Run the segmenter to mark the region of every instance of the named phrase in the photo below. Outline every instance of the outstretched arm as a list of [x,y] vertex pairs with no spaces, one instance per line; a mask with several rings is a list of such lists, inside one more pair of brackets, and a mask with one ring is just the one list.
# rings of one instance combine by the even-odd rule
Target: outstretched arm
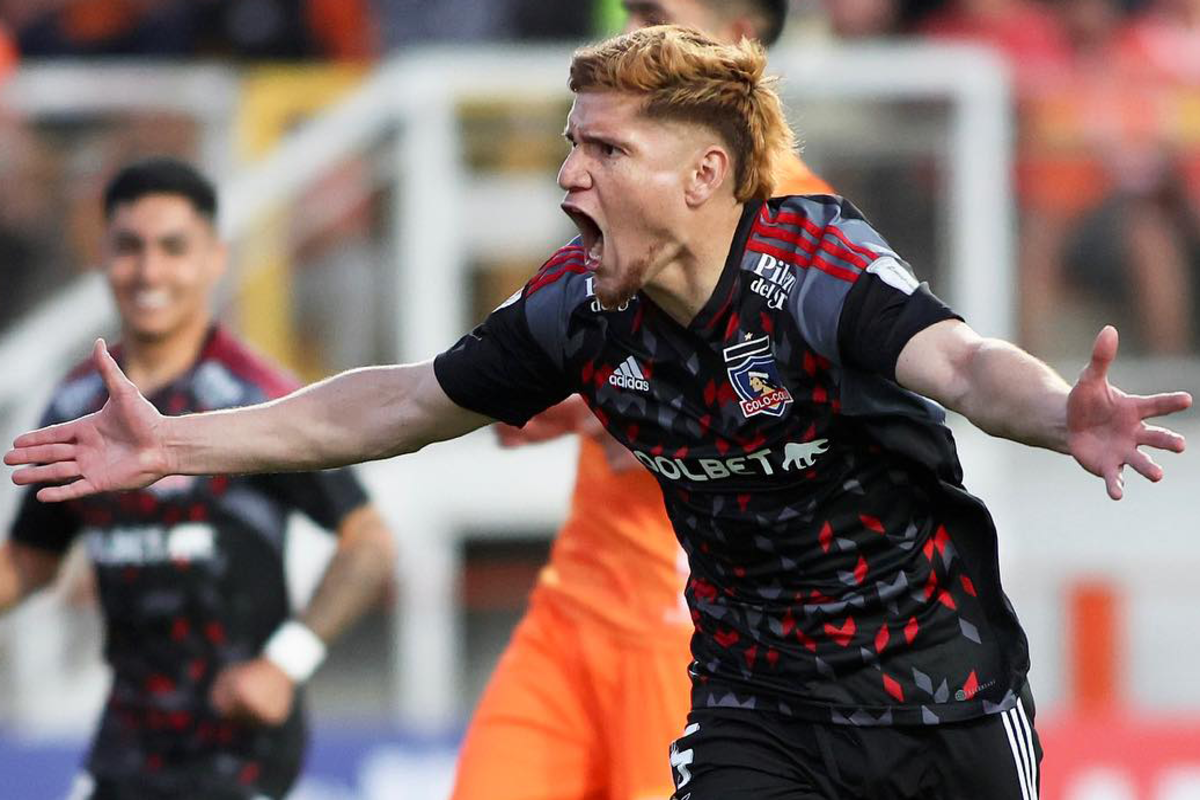
[[1110,498],[1120,499],[1123,494],[1123,468],[1127,464],[1151,481],[1161,480],[1164,470],[1138,447],[1145,446],[1181,453],[1186,445],[1182,436],[1164,428],[1146,424],[1148,418],[1174,413],[1190,407],[1192,398],[1185,391],[1144,396],[1127,395],[1107,381],[1107,371],[1117,353],[1118,337],[1115,328],[1105,327],[1097,337],[1090,362],[1073,387],[1042,362],[1006,341],[982,338],[962,322],[947,319],[920,332],[902,350],[895,372],[900,385],[933,399],[958,412],[990,434],[1072,455],[1086,470],[1104,479]]
[[57,502],[97,492],[141,488],[168,474],[228,474],[323,469],[415,451],[430,443],[456,437],[490,422],[488,418],[455,405],[440,388],[431,363],[354,369],[307,387],[278,400],[244,408],[177,417],[163,417],[138,392],[110,356],[102,341],[98,341],[93,355],[110,397],[100,412],[20,436],[4,460],[8,465],[27,465],[13,474],[15,484],[53,483],[62,485],[40,489],[38,499]]

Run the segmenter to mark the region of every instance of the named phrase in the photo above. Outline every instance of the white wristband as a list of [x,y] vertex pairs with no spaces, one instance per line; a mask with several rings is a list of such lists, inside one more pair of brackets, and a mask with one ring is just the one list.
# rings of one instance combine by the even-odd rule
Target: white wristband
[[305,683],[322,663],[326,654],[326,645],[317,635],[306,626],[296,620],[289,620],[279,627],[266,643],[262,655],[277,666],[297,684]]

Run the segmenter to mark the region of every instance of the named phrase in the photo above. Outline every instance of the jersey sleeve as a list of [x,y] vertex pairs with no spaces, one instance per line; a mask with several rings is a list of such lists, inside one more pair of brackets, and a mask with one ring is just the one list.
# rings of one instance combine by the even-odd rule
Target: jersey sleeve
[[533,416],[563,400],[576,390],[566,376],[564,345],[567,335],[570,297],[581,292],[580,281],[569,280],[582,272],[582,250],[576,255],[566,248],[553,259],[522,289],[489,315],[480,325],[435,359],[435,374],[443,390],[459,406],[515,426],[522,426]]
[[287,507],[301,512],[327,531],[336,531],[349,514],[369,502],[369,497],[354,471],[349,468],[322,471],[260,475],[257,480],[261,487]]
[[855,368],[882,375],[894,381],[896,367],[901,351],[912,337],[929,326],[944,320],[961,318],[929,290],[927,283],[919,283],[901,262],[889,258],[872,265],[849,292],[841,315],[838,331],[838,346],[844,363]]
[[794,247],[794,256],[803,266],[799,285],[790,294],[791,309],[807,341],[821,355],[837,364],[893,379],[900,352],[916,332],[945,319],[962,319],[916,279],[909,265],[898,256],[852,204],[840,197],[816,198],[790,198],[757,228],[758,234],[790,242]]
[[[10,537],[12,541],[58,554],[65,553],[82,527],[80,520],[71,503],[64,502],[46,503],[37,500],[36,493],[44,485],[33,485],[25,489],[17,513],[10,529]],[[53,411],[53,407],[43,415],[39,428],[62,421]]]

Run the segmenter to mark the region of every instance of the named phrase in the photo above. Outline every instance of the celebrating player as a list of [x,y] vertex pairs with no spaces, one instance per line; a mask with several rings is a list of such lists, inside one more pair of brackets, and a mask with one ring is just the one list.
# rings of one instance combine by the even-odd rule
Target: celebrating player
[[[326,644],[373,602],[389,577],[393,555],[389,532],[350,471],[244,477],[166,478],[133,493],[100,495],[57,505],[40,504],[29,491],[6,543],[0,546],[0,611],[11,607],[53,579],[70,543],[81,537],[94,565],[107,634],[105,653],[114,673],[110,696],[74,797],[107,800],[282,798],[298,773],[307,737],[299,689],[322,660]],[[216,195],[213,186],[189,165],[172,159],[152,159],[125,167],[107,187],[104,201],[107,220],[106,273],[122,322],[122,345],[112,353],[155,410],[173,415],[258,402],[290,392],[294,385],[211,320],[210,295],[225,266],[226,250],[215,233]],[[291,619],[284,569],[285,521],[295,509],[339,534],[338,548],[309,606],[300,619]],[[100,409],[108,398],[105,380],[87,363],[71,373],[53,396],[46,418],[50,423]]]
[[[1164,473],[1140,446],[1182,451],[1183,437],[1144,421],[1191,405],[1187,393],[1130,396],[1106,381],[1118,344],[1113,328],[1099,333],[1089,365],[1072,388],[1042,363],[1010,344],[980,337],[929,291],[846,200],[829,196],[771,198],[774,174],[794,142],[756,44],[721,45],[695,32],[664,25],[629,34],[577,52],[569,76],[575,99],[565,131],[572,148],[559,174],[566,211],[581,233],[479,327],[430,363],[353,370],[268,404],[182,417],[163,417],[128,381],[100,341],[94,357],[111,398],[100,412],[21,436],[6,457],[18,484],[54,482],[37,493],[46,502],[150,484],[169,474],[201,475],[319,468],[408,453],[499,419],[516,426],[574,392],[582,395],[606,430],[655,475],[691,569],[686,593],[693,623],[692,710],[672,757],[680,800],[823,797],[1024,798],[1036,795],[1038,750],[1029,701],[1027,642],[999,583],[995,530],[983,504],[966,492],[942,405],[957,410],[989,433],[1070,454],[1120,499],[1125,465],[1155,481]],[[632,360],[642,381],[609,381]],[[750,371],[768,375],[761,392],[750,383]]]
[[[528,610],[504,652],[472,718],[459,757],[453,800],[573,800],[601,796],[615,800],[660,800],[672,794],[671,771],[665,754],[689,708],[690,685],[686,670],[693,627],[682,598],[688,568],[664,509],[662,495],[653,476],[601,426],[577,395],[546,412],[521,429],[499,425],[500,438],[508,445],[542,441],[567,433],[582,433],[571,510],[554,543],[549,564],[541,573]],[[694,27],[730,44],[750,37],[771,45],[779,36],[787,13],[784,0],[625,0],[629,30],[666,22]],[[784,195],[832,192],[799,158],[791,156],[777,175],[774,193]],[[635,359],[619,366],[609,382],[635,393],[648,384]]]

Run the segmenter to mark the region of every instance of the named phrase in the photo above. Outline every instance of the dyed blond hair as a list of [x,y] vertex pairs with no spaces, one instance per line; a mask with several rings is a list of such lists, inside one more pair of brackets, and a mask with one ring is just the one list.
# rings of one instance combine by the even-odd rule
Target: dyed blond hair
[[766,56],[760,44],[746,40],[736,45],[723,45],[695,30],[676,26],[654,26],[619,36],[576,51],[570,70],[571,91],[615,91],[646,95],[642,113],[652,119],[668,120],[704,126],[719,135],[731,152],[734,169],[734,195],[739,202],[772,197],[775,175],[795,149],[795,136],[787,122],[780,99],[773,87],[774,79],[765,76]]

